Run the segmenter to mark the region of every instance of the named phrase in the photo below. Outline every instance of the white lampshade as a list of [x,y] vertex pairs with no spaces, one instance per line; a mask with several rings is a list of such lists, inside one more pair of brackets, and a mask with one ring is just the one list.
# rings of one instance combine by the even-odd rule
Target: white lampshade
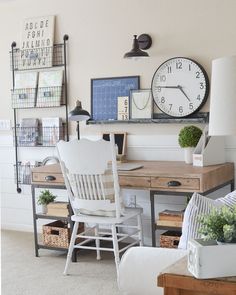
[[221,136],[228,135],[236,135],[236,56],[232,56],[230,57],[225,57],[213,60],[212,65],[211,88],[210,112],[209,117],[209,135],[217,135]]

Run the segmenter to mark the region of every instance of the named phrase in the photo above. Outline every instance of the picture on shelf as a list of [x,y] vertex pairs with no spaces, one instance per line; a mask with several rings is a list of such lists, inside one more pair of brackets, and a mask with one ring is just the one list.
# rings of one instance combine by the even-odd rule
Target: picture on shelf
[[118,114],[118,97],[125,96],[129,96],[131,89],[139,89],[140,81],[139,76],[130,76],[126,77],[119,77],[103,78],[91,79],[91,120],[117,120]]
[[121,96],[117,98],[118,107],[118,111],[117,120],[129,120],[129,97],[127,96]]
[[49,71],[43,71],[39,73],[38,91],[37,96],[37,101],[36,106],[39,107],[49,107],[60,106],[62,102],[62,96],[63,74],[63,70],[53,70]]
[[15,108],[30,108],[35,107],[36,99],[36,92],[38,80],[38,72],[17,72],[15,75],[15,86],[13,90],[12,91],[12,107]]
[[152,96],[151,89],[141,89],[137,90],[131,90],[130,93],[130,118],[133,119],[151,119],[152,117],[153,101]]
[[51,67],[53,64],[53,52],[54,36],[54,32],[55,16],[51,15],[49,16],[45,16],[32,18],[28,18],[23,20],[22,29],[22,33],[20,47],[20,56],[21,60],[19,64],[19,69],[41,68],[46,67]]

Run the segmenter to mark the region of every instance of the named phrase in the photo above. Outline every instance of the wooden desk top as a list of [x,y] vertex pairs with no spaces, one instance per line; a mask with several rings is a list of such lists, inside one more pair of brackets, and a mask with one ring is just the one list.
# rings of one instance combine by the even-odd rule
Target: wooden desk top
[[[170,191],[170,187],[167,185],[169,181],[173,180],[181,183],[180,187],[171,187],[172,191],[190,192],[194,191],[199,192],[204,192],[228,182],[234,180],[234,163],[226,163],[218,165],[214,165],[205,167],[195,167],[179,161],[128,161],[142,164],[143,168],[131,171],[118,171],[120,184],[123,187],[130,187],[150,189],[155,188],[165,191]],[[32,168],[32,184],[45,183],[44,177],[48,174],[51,175],[56,175],[57,179],[56,183],[64,184],[64,182],[61,170],[59,164],[55,164]],[[42,175],[42,178],[37,176]]]
[[[157,280],[158,286],[166,288],[171,288],[170,293],[164,293],[167,294],[193,294],[193,295],[197,294],[202,295],[206,294],[229,295],[236,295],[236,277],[232,277],[209,279],[205,280],[199,279],[194,278],[191,273],[187,269],[187,256],[184,257],[162,271],[162,273],[158,276]],[[182,290],[177,293],[172,293],[173,289]]]

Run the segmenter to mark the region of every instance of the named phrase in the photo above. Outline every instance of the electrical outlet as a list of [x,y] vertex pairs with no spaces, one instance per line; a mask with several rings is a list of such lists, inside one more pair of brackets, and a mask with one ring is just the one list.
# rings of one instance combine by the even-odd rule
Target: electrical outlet
[[128,207],[136,207],[136,195],[129,195],[128,198]]
[[2,131],[6,131],[11,130],[11,120],[3,119],[1,119],[0,122],[0,130]]

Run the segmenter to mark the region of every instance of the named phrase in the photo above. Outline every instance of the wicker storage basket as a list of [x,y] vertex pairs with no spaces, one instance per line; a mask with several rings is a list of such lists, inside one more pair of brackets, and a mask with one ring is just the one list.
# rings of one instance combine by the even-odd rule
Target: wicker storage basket
[[166,232],[160,235],[160,247],[167,248],[177,248],[178,246],[181,234],[180,232],[172,231],[166,231]]
[[[60,220],[58,220],[51,223],[44,225],[43,226],[43,244],[49,246],[55,247],[68,248],[69,246],[71,234],[71,230],[68,226],[68,224]],[[78,233],[83,231],[85,229],[84,228],[83,224],[81,224],[78,229]],[[76,242],[78,242],[78,238]]]

